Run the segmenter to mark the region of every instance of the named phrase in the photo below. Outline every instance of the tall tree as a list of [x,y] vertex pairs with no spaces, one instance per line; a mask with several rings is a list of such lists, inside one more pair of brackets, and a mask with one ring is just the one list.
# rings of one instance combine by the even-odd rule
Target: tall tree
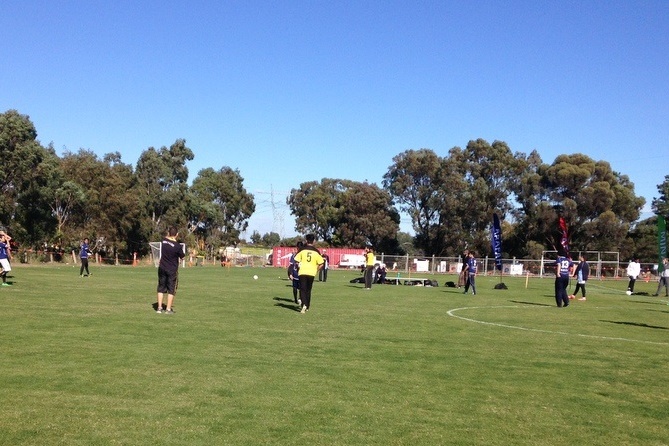
[[504,215],[513,208],[510,199],[520,174],[527,165],[522,155],[513,155],[505,142],[495,141],[492,145],[481,139],[469,142],[464,150],[457,147],[452,148],[447,158],[441,158],[429,149],[409,150],[395,157],[388,171],[384,176],[384,186],[391,194],[401,210],[411,217],[416,236],[416,245],[428,255],[454,255],[466,247],[482,251],[489,247],[489,227],[493,211]]
[[[457,197],[451,197],[451,201],[457,210],[458,217],[451,226],[458,234],[458,240],[465,240],[470,247],[481,253],[490,251],[490,238],[489,231],[493,213],[497,213],[504,219],[513,209],[512,195],[518,188],[519,178],[528,165],[523,153],[514,154],[505,142],[495,141],[491,144],[482,139],[470,140],[465,149],[454,148],[449,151],[449,163],[454,166],[453,172],[462,176],[466,185],[462,192],[457,192]],[[450,245],[452,254],[459,252],[465,246],[456,247],[451,240]],[[446,192],[452,195],[451,189]],[[453,248],[459,248],[454,253]]]
[[415,243],[417,248],[421,250],[427,255],[441,255],[447,251],[446,241],[448,235],[447,217],[444,211],[452,208],[448,200],[447,188],[456,194],[463,190],[464,184],[459,174],[452,175],[455,167],[447,162],[430,149],[419,150],[408,150],[394,157],[392,164],[383,178],[383,186],[390,194],[395,203],[399,206],[400,211],[409,215],[416,235]]
[[142,210],[138,204],[136,179],[131,165],[122,163],[120,153],[107,154],[101,160],[96,154],[89,150],[80,149],[77,153],[66,152],[61,159],[61,167],[65,181],[51,200],[62,205],[64,197],[72,201],[68,221],[72,222],[69,228],[63,228],[62,232],[71,245],[75,246],[78,240],[84,237],[88,237],[99,242],[96,247],[111,254],[119,250],[123,250],[129,253],[140,249],[143,243],[137,239],[147,237],[139,229],[141,224]]
[[519,176],[513,190],[513,195],[517,205],[508,213],[513,223],[509,236],[504,238],[504,248],[513,256],[539,258],[549,240],[544,236],[551,233],[553,223],[557,217],[551,205],[548,204],[548,188],[543,184],[542,173],[548,166],[544,164],[538,152],[534,150],[524,158],[526,168]]
[[396,250],[396,236],[399,226],[399,215],[392,205],[390,195],[375,185],[339,179],[324,179],[319,183],[314,181],[302,183],[299,189],[293,189],[287,199],[287,203],[296,217],[296,230],[303,233],[311,232],[331,246],[363,246],[368,243],[372,243],[379,249]]
[[394,253],[398,251],[397,235],[400,221],[399,213],[395,210],[389,193],[380,188],[375,184],[352,182],[346,190],[341,194],[341,205],[343,212],[336,230],[339,245],[346,246],[363,246],[367,243],[373,245],[378,252]]
[[662,184],[656,185],[659,193],[659,197],[652,200],[652,206],[653,212],[657,215],[661,215],[669,218],[669,175],[666,175]]
[[341,204],[341,194],[351,185],[351,180],[344,180],[323,178],[321,182],[311,181],[300,184],[299,189],[292,189],[287,199],[287,203],[296,219],[295,229],[302,233],[314,233],[320,239],[331,245],[336,245],[340,242],[335,239],[337,227],[341,220],[343,212]]
[[186,163],[194,158],[193,152],[187,147],[185,139],[178,139],[168,148],[164,146],[157,150],[151,147],[141,154],[135,169],[138,182],[138,197],[142,207],[147,213],[151,225],[152,239],[160,238],[163,234],[165,229],[170,225],[185,226],[188,189],[188,170]]
[[633,223],[639,218],[641,208],[645,202],[645,198],[635,196],[634,187],[627,176],[613,171],[607,161],[595,161],[583,154],[559,155],[551,166],[547,167],[543,172],[542,181],[548,192],[550,202],[560,216],[564,217],[570,229],[569,234],[571,247],[582,249],[593,246],[599,250],[620,250],[628,233]]
[[255,210],[254,196],[246,191],[243,185],[243,179],[239,171],[226,166],[217,171],[211,168],[207,168],[200,171],[194,181],[191,189],[197,205],[192,208],[191,225],[201,236],[202,241],[214,235],[215,240],[209,240],[209,243],[237,244],[240,234],[248,228],[248,220]]
[[39,182],[43,180],[41,175],[48,166],[41,165],[47,160],[52,159],[55,154],[41,146],[37,139],[37,131],[27,115],[21,115],[14,109],[0,114],[0,188],[0,223],[9,226],[15,237],[27,241],[34,242],[43,236],[44,227],[43,223],[49,219],[49,212],[43,208],[43,201],[39,200]]

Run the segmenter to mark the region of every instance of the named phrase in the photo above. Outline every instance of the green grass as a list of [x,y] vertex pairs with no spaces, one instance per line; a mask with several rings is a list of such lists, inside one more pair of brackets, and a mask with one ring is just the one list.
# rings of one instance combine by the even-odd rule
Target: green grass
[[[327,284],[315,282],[312,309],[303,316],[296,311],[283,269],[198,267],[181,269],[175,316],[155,314],[151,306],[155,301],[156,269],[151,267],[92,267],[93,276],[81,279],[71,266],[15,266],[11,287],[0,288],[3,310],[0,316],[0,445],[215,445],[417,445],[525,445],[666,445],[669,441],[669,389],[666,382],[669,354],[669,307],[664,297],[624,296],[626,281],[589,281],[587,302],[572,301],[570,308],[555,308],[552,279],[530,279],[527,290],[524,278],[503,278],[510,290],[493,290],[499,278],[478,277],[478,296],[464,295],[457,289],[441,287],[375,286],[370,292],[348,282],[356,272],[331,270]],[[636,290],[653,294],[656,284],[639,282]],[[440,284],[456,277],[438,276]]]

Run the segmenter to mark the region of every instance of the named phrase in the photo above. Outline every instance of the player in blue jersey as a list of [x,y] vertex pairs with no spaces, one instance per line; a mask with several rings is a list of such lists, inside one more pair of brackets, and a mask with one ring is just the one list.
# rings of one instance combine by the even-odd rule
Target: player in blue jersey
[[89,246],[89,238],[84,238],[80,246],[80,254],[79,254],[81,262],[80,273],[80,277],[84,277],[84,271],[86,272],[85,276],[90,276],[89,267],[88,256],[90,255]]
[[463,294],[466,294],[471,286],[473,296],[476,295],[476,290],[475,279],[477,271],[477,263],[474,251],[470,251],[467,256],[465,261],[466,282]]
[[0,277],[2,278],[2,286],[12,286],[6,281],[7,275],[11,270],[11,263],[10,265],[11,252],[10,243],[11,237],[4,232],[5,231],[0,231],[0,266],[2,269],[0,273]]
[[300,288],[299,275],[299,264],[295,260],[295,255],[302,249],[304,245],[302,241],[297,242],[297,251],[291,255],[287,272],[289,278],[292,282],[292,286],[293,296],[295,304],[301,306],[301,301],[298,296],[298,292]]
[[556,260],[555,299],[558,307],[567,307],[569,304],[569,299],[567,291],[569,280],[573,272],[573,262],[569,257],[562,254],[559,254]]

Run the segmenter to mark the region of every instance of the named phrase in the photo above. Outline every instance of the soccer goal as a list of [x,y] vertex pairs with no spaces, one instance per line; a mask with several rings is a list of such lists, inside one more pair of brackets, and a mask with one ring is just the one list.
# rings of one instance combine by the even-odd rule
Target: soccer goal
[[[149,242],[151,249],[151,254],[155,268],[159,266],[161,256],[161,252],[162,242]],[[182,250],[186,255],[186,247],[185,243],[181,243]],[[185,266],[185,256],[183,261],[182,259],[182,266]]]

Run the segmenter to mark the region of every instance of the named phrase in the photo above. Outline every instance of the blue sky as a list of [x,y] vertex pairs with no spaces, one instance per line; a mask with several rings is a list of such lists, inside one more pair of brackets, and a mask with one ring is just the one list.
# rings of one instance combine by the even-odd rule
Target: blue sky
[[[630,176],[637,194],[648,200],[643,217],[650,217],[650,202],[669,171],[669,1],[659,1],[217,1],[20,1],[0,5],[0,113],[12,108],[30,116],[42,145],[53,143],[58,153],[88,148],[101,156],[118,150],[124,162],[135,165],[140,153],[150,147],[168,146],[183,137],[196,156],[188,165],[191,181],[203,167],[240,169],[246,189],[256,197],[257,208],[248,230],[294,235],[294,221],[285,202],[286,194],[302,182],[334,177],[380,184],[394,156],[410,149],[429,148],[441,155],[474,139],[503,140],[516,152],[538,151],[547,164],[563,153],[579,153],[610,162],[614,170]],[[403,218],[402,230],[409,230],[410,222]]]

